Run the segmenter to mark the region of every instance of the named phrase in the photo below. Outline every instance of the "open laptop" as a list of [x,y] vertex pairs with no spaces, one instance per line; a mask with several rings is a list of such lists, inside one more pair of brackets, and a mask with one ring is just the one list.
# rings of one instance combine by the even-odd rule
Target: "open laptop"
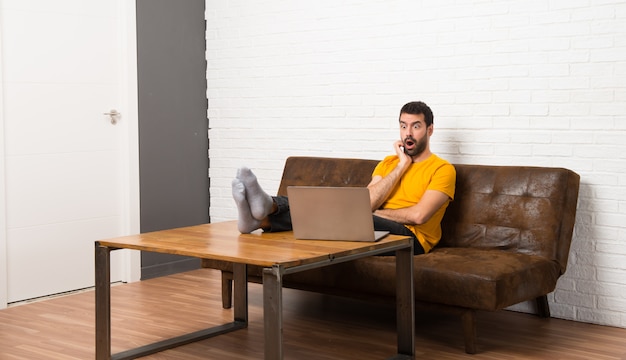
[[379,240],[390,232],[386,231],[374,231],[372,214],[368,189],[364,187],[331,187],[309,186],[289,186],[287,190],[289,199],[292,225],[295,239],[335,240],[346,241],[360,241],[373,242]]

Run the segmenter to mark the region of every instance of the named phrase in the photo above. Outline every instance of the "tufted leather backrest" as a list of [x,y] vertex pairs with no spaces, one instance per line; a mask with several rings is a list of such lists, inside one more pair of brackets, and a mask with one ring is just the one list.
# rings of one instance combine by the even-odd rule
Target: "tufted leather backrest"
[[[566,267],[574,225],[580,178],[578,174],[564,168],[468,165],[456,164],[457,177],[455,199],[449,206],[442,222],[442,238],[438,247],[466,247],[489,248],[521,252],[549,258],[558,263],[563,274]],[[312,157],[289,157],[286,161],[278,195],[287,195],[287,186],[294,185],[325,186],[367,186],[378,160]]]
[[442,238],[438,246],[490,248],[514,251],[546,257],[559,263],[562,273],[565,272],[574,225],[580,177],[577,173],[561,168],[506,166],[456,165],[457,177],[455,200],[450,204],[442,221]]
[[357,159],[313,157],[289,157],[286,161],[279,189],[277,194],[287,196],[287,186],[297,185],[314,186],[335,186],[358,187],[365,187],[370,182],[373,171],[378,162],[377,160]]

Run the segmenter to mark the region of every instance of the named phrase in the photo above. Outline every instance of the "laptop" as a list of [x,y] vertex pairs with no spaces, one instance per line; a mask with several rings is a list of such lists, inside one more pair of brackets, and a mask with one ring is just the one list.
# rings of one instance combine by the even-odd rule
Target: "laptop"
[[295,239],[306,239],[374,242],[379,240],[389,233],[388,231],[374,231],[373,220],[368,189],[364,187],[332,187],[310,186],[289,186],[287,189],[290,207],[291,219]]

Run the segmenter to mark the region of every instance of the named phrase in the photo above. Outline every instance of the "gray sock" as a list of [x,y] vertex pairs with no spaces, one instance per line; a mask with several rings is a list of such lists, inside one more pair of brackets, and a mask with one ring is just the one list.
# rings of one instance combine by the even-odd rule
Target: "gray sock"
[[250,207],[246,198],[246,190],[243,183],[238,179],[233,179],[232,184],[232,194],[237,206],[238,212],[238,230],[242,233],[249,233],[255,230],[260,228],[261,222],[253,217],[250,210]]
[[271,212],[273,203],[272,197],[263,191],[258,182],[256,177],[249,168],[243,167],[239,169],[238,168],[237,177],[243,184],[245,188],[246,199],[249,205],[252,216],[258,220],[262,220],[268,216]]

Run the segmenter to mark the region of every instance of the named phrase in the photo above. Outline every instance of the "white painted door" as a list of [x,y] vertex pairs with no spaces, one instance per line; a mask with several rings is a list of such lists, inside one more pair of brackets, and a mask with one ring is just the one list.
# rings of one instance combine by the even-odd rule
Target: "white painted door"
[[[4,137],[4,173],[6,194],[4,236],[6,273],[0,285],[6,287],[6,303],[94,286],[94,240],[138,232],[138,183],[135,24],[134,1],[122,0],[0,0],[0,27],[2,34],[2,78]],[[128,253],[114,254],[111,280],[136,280],[138,276],[138,254]],[[107,113],[113,108],[122,115],[114,125]]]

